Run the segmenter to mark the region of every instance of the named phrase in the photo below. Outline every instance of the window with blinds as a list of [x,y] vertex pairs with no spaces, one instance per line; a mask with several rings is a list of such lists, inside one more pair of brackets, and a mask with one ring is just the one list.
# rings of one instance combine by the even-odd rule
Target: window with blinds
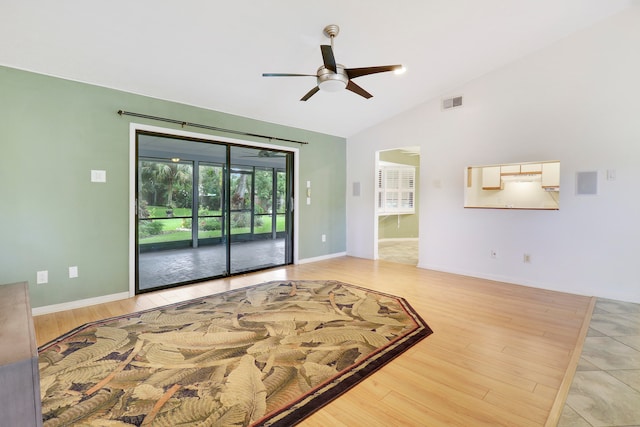
[[415,167],[406,165],[381,165],[378,170],[378,184],[377,182],[378,196],[377,205],[379,214],[383,215],[388,214],[411,214],[415,213],[415,206],[414,202],[415,190]]

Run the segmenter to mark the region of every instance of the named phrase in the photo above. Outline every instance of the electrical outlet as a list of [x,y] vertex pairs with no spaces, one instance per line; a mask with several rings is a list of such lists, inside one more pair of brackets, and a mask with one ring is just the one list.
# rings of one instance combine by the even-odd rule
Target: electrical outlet
[[36,280],[36,284],[44,284],[48,283],[48,271],[46,270],[42,271],[38,271],[37,274]]
[[523,255],[523,262],[526,263],[531,263],[531,256],[532,255],[524,253],[526,254]]
[[491,250],[490,253],[490,257],[494,259],[497,258],[497,252],[495,250]]
[[321,239],[322,242],[326,242],[326,235],[324,234],[322,234]]

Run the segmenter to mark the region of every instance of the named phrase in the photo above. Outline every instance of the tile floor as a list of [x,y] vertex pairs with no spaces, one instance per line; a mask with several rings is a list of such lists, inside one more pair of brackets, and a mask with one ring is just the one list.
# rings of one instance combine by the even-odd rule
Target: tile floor
[[[147,290],[163,286],[225,275],[226,271],[226,248],[223,244],[193,248],[149,252],[140,254],[139,259],[139,289]],[[285,264],[285,239],[280,238],[233,243],[231,247],[231,274],[235,274]]]
[[596,303],[581,356],[558,427],[616,427],[620,426],[631,427],[640,427],[640,304],[636,304],[598,298]]
[[382,239],[378,241],[378,258],[382,260],[393,262],[413,265],[417,265],[418,261],[418,239],[404,239],[402,240]]

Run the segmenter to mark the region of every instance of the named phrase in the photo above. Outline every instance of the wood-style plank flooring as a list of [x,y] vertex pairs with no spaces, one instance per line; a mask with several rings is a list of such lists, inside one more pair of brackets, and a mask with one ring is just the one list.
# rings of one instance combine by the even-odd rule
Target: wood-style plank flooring
[[534,426],[555,425],[567,384],[566,376],[571,377],[584,337],[583,324],[590,322],[592,298],[419,269],[408,265],[346,257],[280,268],[140,295],[129,299],[51,314],[36,316],[34,320],[39,346],[79,325],[100,319],[272,280],[333,279],[405,297],[435,332],[350,390],[302,422],[300,426],[368,426]]

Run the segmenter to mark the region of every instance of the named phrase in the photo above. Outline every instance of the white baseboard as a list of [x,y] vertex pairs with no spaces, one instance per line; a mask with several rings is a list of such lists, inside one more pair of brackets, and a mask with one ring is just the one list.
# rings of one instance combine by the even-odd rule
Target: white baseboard
[[488,274],[474,271],[460,270],[454,270],[437,265],[427,264],[419,264],[417,268],[420,268],[447,273],[471,277],[509,284],[514,285],[530,287],[540,289],[586,296],[593,296],[574,290],[567,290],[549,283],[529,280],[520,278],[497,274]]
[[382,242],[401,241],[419,241],[419,238],[408,237],[406,238],[382,238],[378,239],[378,242]]
[[534,287],[544,289],[549,289],[541,283],[533,282],[499,274],[490,274],[474,271],[470,271],[462,269],[458,270],[432,264],[420,264],[416,267],[420,268],[452,274],[477,278],[499,282],[524,286]]
[[335,253],[312,258],[300,259],[298,260],[298,264],[302,264],[320,261],[339,257],[345,256],[348,254],[345,252],[338,252],[340,253]]
[[[73,309],[85,307],[93,305],[115,301],[130,298],[130,292],[122,292],[120,293],[114,294],[63,303],[39,307],[32,308],[32,315],[34,316],[48,314]],[[340,252],[317,257],[298,260],[298,264],[302,264],[320,261],[339,257],[346,256],[346,252]]]
[[57,304],[32,308],[32,316],[48,314],[73,309],[85,307],[93,305],[115,301],[130,298],[129,292],[120,292],[122,293],[113,294],[97,297]]

